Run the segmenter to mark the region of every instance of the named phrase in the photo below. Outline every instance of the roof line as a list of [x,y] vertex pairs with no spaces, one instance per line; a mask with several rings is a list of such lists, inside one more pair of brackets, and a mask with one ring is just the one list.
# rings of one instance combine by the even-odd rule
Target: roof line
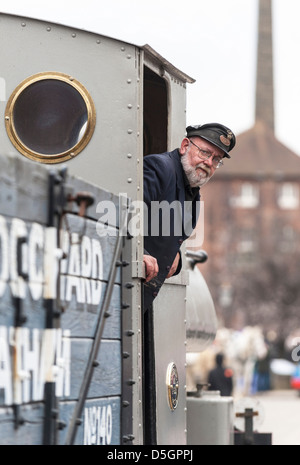
[[196,80],[189,76],[185,73],[181,71],[173,65],[152,48],[150,45],[146,44],[145,45],[141,47],[151,59],[163,66],[164,69],[172,74],[177,77],[184,82],[190,83],[194,83]]

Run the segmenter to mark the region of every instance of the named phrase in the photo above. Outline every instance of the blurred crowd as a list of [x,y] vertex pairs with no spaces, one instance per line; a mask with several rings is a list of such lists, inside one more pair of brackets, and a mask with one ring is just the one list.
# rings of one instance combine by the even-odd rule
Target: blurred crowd
[[197,385],[204,385],[207,389],[220,390],[221,395],[246,396],[252,395],[258,392],[274,389],[297,389],[295,379],[298,370],[299,374],[299,383],[298,387],[300,390],[300,367],[298,359],[297,342],[300,354],[300,332],[295,331],[284,341],[279,341],[275,334],[271,332],[265,336],[261,327],[257,326],[246,326],[241,331],[225,328],[218,329],[214,343],[201,353],[187,353],[187,391],[195,391]]

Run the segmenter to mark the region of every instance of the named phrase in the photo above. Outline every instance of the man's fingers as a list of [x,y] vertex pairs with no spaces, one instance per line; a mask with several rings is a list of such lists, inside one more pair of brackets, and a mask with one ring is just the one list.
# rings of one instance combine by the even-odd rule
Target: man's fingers
[[147,282],[154,278],[158,273],[159,269],[157,261],[155,258],[149,255],[144,255],[144,259],[146,275],[146,282]]

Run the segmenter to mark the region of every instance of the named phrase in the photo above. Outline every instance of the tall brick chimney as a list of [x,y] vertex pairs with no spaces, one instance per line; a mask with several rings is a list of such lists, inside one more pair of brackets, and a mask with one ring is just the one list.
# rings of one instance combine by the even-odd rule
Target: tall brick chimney
[[258,38],[257,61],[256,92],[256,122],[262,122],[270,128],[274,132],[274,94],[273,71],[273,58],[272,35],[272,0],[259,0],[259,15]]

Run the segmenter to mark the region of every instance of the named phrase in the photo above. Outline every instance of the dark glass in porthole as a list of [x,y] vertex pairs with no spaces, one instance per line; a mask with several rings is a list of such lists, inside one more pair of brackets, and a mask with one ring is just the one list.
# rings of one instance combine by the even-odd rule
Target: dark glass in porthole
[[25,88],[18,97],[15,103],[13,113],[13,118],[15,130],[22,143],[31,150],[40,154],[49,155],[56,155],[68,151],[78,143],[83,137],[85,131],[88,118],[88,113],[86,104],[82,96],[74,87],[63,81],[51,79],[46,79],[34,83]]

